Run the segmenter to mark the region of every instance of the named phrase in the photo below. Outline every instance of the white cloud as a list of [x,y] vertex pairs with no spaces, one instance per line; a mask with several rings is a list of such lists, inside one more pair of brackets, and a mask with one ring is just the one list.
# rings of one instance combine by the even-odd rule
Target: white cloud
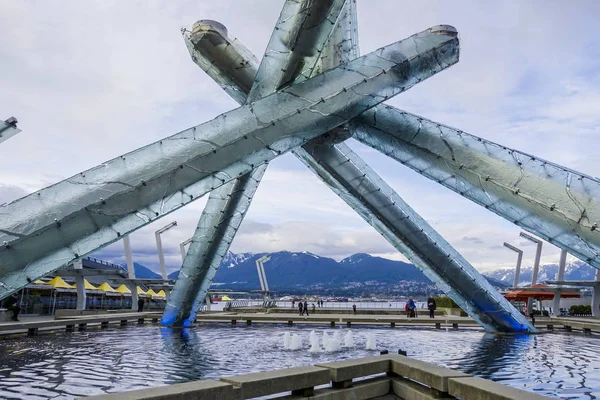
[[[209,119],[236,106],[233,101],[191,62],[178,30],[204,17],[221,21],[259,57],[265,47],[282,2],[266,1],[173,2],[61,1],[53,0],[42,2],[0,0],[0,88],[0,117],[17,116],[22,133],[0,145],[0,203],[45,186],[152,141]],[[375,2],[359,1],[360,44],[363,54],[441,22],[457,26],[461,39],[461,62],[392,100],[391,104],[599,177],[598,155],[600,122],[600,47],[595,42],[600,3],[588,0],[575,6],[559,2],[540,5],[517,1],[487,3],[464,1],[397,2],[380,0]],[[403,259],[357,215],[289,154],[271,164],[249,212],[246,222],[232,248],[238,251],[306,250],[339,258],[358,252],[369,252],[395,259]],[[475,266],[481,269],[514,265],[514,255],[500,247],[503,241],[516,242],[519,230],[515,226],[375,152],[353,143],[352,147]],[[180,225],[163,237],[170,269],[179,267],[179,243],[192,235],[205,200],[201,200],[132,235],[132,243],[139,261],[156,267],[153,231],[175,218]],[[117,260],[122,256],[120,243],[108,247],[104,253]],[[558,250],[546,244],[543,260],[558,260]],[[533,248],[527,248],[526,263],[533,257]]]

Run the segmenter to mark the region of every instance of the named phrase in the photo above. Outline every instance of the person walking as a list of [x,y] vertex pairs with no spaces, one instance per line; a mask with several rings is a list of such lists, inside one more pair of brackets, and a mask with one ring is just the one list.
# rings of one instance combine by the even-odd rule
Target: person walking
[[316,313],[316,308],[314,303],[312,303],[312,312],[315,313]]
[[144,304],[145,303],[143,298],[140,297],[138,300],[138,312],[143,312]]
[[303,314],[303,305],[302,301],[299,301],[298,306],[299,311],[299,315],[302,316]]
[[356,308],[357,310],[356,304],[353,304],[352,309],[353,307],[353,314],[356,315]]
[[293,298],[291,305],[292,303],[292,308],[296,307],[295,306],[295,301]]
[[427,301],[427,306],[429,310],[429,314],[430,318],[434,318],[434,313],[436,309],[436,303],[434,298],[432,297],[434,296],[429,296],[428,300]]
[[304,310],[307,316],[309,316],[308,309],[308,304],[306,300],[304,302]]
[[13,316],[10,318],[14,321],[19,321],[18,316],[21,309],[18,305],[18,293],[14,293],[4,301],[4,308],[8,309],[8,310],[13,312]]
[[408,303],[410,314],[410,318],[415,318],[416,316],[416,305],[412,297],[413,296],[409,297]]

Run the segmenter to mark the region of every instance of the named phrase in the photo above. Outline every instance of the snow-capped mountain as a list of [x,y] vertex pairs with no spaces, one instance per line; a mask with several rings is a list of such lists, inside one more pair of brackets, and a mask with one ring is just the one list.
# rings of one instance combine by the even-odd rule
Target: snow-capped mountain
[[[347,292],[360,293],[367,290],[371,293],[421,293],[425,294],[438,291],[423,273],[411,264],[382,258],[363,253],[355,254],[338,262],[332,258],[324,257],[306,251],[298,252],[283,251],[270,254],[271,260],[264,264],[270,290],[286,290],[299,291],[303,290]],[[220,288],[230,288],[242,290],[260,289],[255,261],[267,253],[250,253],[236,254],[230,252],[224,259],[221,267],[216,274],[213,285]],[[489,279],[494,286],[507,286],[500,282]],[[175,273],[168,277],[176,277]]]
[[[592,267],[580,260],[576,260],[571,262],[567,263],[565,270],[565,280],[591,280],[595,279],[596,268]],[[558,264],[548,264],[540,266],[537,281],[541,283],[548,280],[556,280],[558,276]],[[483,275],[511,284],[514,279],[515,268],[508,269],[499,269],[482,273]],[[519,278],[519,285],[531,284],[533,272],[533,267],[522,267]]]

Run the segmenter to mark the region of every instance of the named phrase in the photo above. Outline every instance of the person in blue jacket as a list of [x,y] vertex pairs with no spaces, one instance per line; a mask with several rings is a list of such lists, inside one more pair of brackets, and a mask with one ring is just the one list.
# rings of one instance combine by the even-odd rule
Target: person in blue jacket
[[416,312],[415,314],[416,309],[416,305],[412,297],[413,296],[409,297],[408,304],[410,314],[410,318],[415,318],[416,316]]

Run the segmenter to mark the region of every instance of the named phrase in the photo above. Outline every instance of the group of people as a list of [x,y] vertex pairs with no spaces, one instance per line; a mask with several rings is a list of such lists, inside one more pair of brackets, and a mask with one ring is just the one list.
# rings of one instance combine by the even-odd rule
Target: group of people
[[[307,317],[309,315],[308,304],[308,303],[305,299],[304,301],[300,300],[298,304],[299,315],[303,316],[306,312]],[[319,307],[323,307],[324,305],[324,301],[320,299],[317,299],[317,306]],[[312,310],[314,314],[316,311],[316,307],[314,303],[311,304]],[[296,301],[292,299],[292,308],[295,308]]]
[[[309,315],[308,306],[308,302],[305,300],[304,302],[300,301],[299,302],[298,304],[299,314],[301,316],[305,314],[308,316]],[[312,312],[314,313],[316,310],[315,304],[313,302],[312,304]]]
[[[405,311],[408,318],[416,318],[416,303],[411,295],[405,305]],[[435,299],[431,295],[427,300],[427,307],[429,311],[429,318],[435,318],[435,311],[437,307]]]

